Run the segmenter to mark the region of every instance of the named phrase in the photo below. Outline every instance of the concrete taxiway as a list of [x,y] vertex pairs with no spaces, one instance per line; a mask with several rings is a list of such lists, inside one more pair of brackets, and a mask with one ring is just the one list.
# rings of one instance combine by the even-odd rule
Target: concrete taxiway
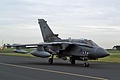
[[22,57],[8,56],[0,55],[0,80],[33,80],[119,80],[120,78],[120,64],[107,63],[95,62],[90,62],[90,67],[83,67],[83,63],[78,61],[75,65],[71,65],[69,61],[59,60],[54,60],[54,61],[53,65],[49,65],[47,62],[48,59],[38,58]]

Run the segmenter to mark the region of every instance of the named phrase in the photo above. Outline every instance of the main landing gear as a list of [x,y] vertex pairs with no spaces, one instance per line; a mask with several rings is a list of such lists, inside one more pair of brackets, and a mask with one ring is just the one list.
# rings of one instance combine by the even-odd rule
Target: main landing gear
[[[84,63],[83,66],[85,67],[89,67],[89,64],[88,59],[83,58]],[[76,62],[74,57],[70,57],[70,61],[72,65],[73,63],[73,66]],[[48,62],[49,64],[53,64],[53,59],[54,55],[51,56],[53,57],[49,58]]]
[[71,64],[75,64],[75,59],[71,57],[70,56],[70,60]]
[[[89,64],[88,59],[83,58],[84,63],[83,66],[85,67],[89,67]],[[71,64],[75,64],[75,60],[74,57],[70,57],[70,60]]]
[[53,64],[53,59],[54,55],[53,54],[51,58],[49,58],[48,62],[49,64]]
[[48,60],[49,64],[53,64],[53,59],[52,58],[48,58],[50,59]]

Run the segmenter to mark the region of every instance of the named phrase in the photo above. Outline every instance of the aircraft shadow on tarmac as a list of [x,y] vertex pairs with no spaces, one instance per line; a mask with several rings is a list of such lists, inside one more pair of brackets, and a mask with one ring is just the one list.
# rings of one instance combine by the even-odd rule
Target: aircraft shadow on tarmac
[[[83,64],[83,62],[74,64],[75,65],[70,64],[70,62],[54,62],[51,66],[49,63],[45,62],[41,62],[27,61],[23,62],[21,61],[17,61],[19,62],[14,62],[9,64],[22,65],[27,66],[31,65],[29,66],[33,65],[44,66],[48,67],[46,66],[51,67],[56,67],[54,66],[59,67],[57,66],[62,67],[84,67]],[[103,63],[99,62],[101,63],[95,62],[90,62],[90,66],[86,68],[90,68],[103,69],[115,69],[115,67],[112,67],[115,65],[108,63]],[[112,66],[111,67],[111,65],[112,65]]]

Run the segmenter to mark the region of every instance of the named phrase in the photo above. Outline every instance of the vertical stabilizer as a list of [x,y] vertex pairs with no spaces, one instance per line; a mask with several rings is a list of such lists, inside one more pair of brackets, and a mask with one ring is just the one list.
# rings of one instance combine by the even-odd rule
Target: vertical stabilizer
[[48,42],[61,41],[61,40],[58,36],[58,34],[54,34],[50,28],[49,27],[47,23],[48,22],[43,19],[38,19],[38,23],[39,23],[42,34],[44,42]]

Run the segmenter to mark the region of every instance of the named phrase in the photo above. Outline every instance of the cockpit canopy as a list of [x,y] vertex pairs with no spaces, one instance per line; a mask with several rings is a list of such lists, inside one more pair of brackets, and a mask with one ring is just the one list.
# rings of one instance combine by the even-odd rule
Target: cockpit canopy
[[83,43],[91,46],[98,46],[96,43],[91,40],[83,39],[69,39],[70,43],[71,42]]

